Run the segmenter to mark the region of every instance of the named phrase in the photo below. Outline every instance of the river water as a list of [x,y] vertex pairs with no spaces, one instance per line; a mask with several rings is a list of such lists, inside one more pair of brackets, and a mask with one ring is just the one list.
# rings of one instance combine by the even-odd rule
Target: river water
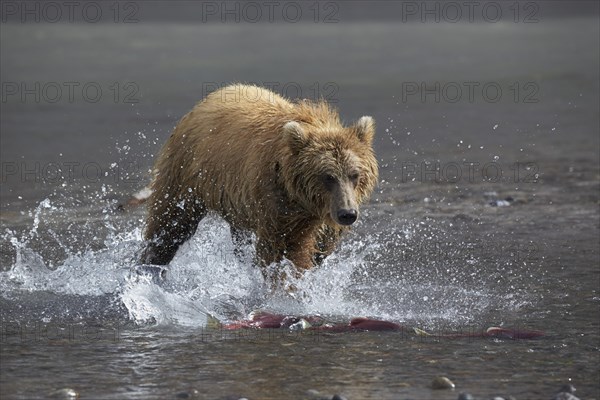
[[[71,388],[83,398],[103,399],[198,398],[312,398],[308,390],[355,399],[455,399],[462,390],[480,398],[511,395],[518,399],[549,399],[563,384],[572,383],[581,399],[600,399],[599,138],[599,19],[594,15],[542,19],[536,24],[495,23],[428,24],[369,21],[326,24],[204,24],[143,21],[137,24],[2,24],[2,82],[99,84],[106,94],[96,103],[75,90],[75,98],[49,102],[47,93],[2,98],[2,187],[0,301],[1,334],[0,393],[3,398],[27,399],[66,395],[56,390]],[[145,209],[118,210],[117,204],[146,184],[153,156],[176,122],[209,87],[232,81],[279,82],[279,89],[301,89],[305,98],[319,93],[337,105],[345,121],[372,114],[379,125],[375,147],[380,162],[381,181],[354,230],[324,264],[296,282],[296,295],[271,294],[256,267],[234,256],[228,226],[215,215],[202,221],[196,236],[179,250],[162,284],[132,272],[140,246]],[[389,320],[435,333],[480,332],[491,326],[541,330],[546,336],[535,340],[417,337],[396,332],[324,333],[285,331],[224,331],[215,324],[239,319],[256,309],[292,315],[318,314],[338,323],[360,316]],[[454,391],[431,390],[431,381],[438,376],[448,376],[457,386]],[[132,104],[114,100],[115,93],[138,100]],[[503,91],[501,97],[480,89]]]

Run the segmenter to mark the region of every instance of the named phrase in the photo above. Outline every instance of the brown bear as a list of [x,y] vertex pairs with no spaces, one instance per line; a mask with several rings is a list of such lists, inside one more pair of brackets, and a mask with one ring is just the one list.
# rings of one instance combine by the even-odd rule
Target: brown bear
[[357,220],[359,204],[368,199],[378,180],[378,168],[372,145],[375,128],[373,119],[365,115],[349,128],[342,126],[338,114],[325,102],[298,101],[292,102],[268,90],[256,86],[237,84],[223,88],[210,94],[182,118],[162,149],[155,165],[145,233],[146,244],[141,263],[164,265],[171,261],[180,245],[193,235],[200,220],[210,211],[216,212],[230,224],[234,243],[239,243],[249,231],[256,235],[256,258],[266,277],[266,266],[286,258],[293,263],[299,276],[333,251],[342,233]]

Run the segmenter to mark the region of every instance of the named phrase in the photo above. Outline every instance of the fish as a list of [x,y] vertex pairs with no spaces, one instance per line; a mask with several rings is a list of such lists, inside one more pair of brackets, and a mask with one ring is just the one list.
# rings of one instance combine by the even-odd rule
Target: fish
[[227,330],[250,329],[288,329],[292,331],[314,331],[338,333],[349,332],[383,332],[381,331],[411,333],[415,336],[439,338],[496,338],[517,340],[524,339],[535,339],[545,336],[544,332],[537,330],[515,329],[496,327],[490,327],[484,331],[476,332],[437,334],[433,334],[416,327],[410,328],[391,321],[362,317],[353,318],[346,323],[329,322],[319,315],[295,316],[272,313],[258,310],[250,313],[247,319],[220,324],[220,328]]

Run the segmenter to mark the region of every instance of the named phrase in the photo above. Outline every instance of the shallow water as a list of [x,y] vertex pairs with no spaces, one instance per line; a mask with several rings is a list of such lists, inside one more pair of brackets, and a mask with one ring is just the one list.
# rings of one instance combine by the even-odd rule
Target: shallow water
[[[127,215],[99,213],[80,226],[65,225],[63,215],[77,215],[77,210],[62,210],[49,201],[38,208],[39,227],[20,235],[13,226],[3,237],[17,250],[10,270],[2,273],[2,391],[11,398],[42,398],[57,388],[71,387],[93,398],[160,398],[195,389],[206,399],[234,395],[251,398],[302,397],[308,389],[344,394],[350,398],[453,398],[451,394],[428,390],[430,380],[437,375],[449,375],[461,389],[482,395],[511,394],[517,398],[541,398],[571,380],[588,399],[597,395],[598,321],[598,255],[594,235],[598,227],[595,203],[572,205],[552,187],[537,191],[535,201],[492,208],[482,194],[465,195],[439,203],[408,204],[392,207],[383,200],[368,207],[362,223],[325,264],[299,281],[296,298],[268,293],[257,270],[235,259],[227,225],[216,217],[202,221],[198,235],[180,251],[170,267],[167,280],[160,286],[129,271],[140,245],[139,210]],[[337,334],[266,331],[225,332],[215,327],[205,327],[207,312],[223,321],[236,319],[257,308],[290,314],[320,314],[338,322],[362,315],[391,320],[437,333],[479,332],[491,325],[544,330],[546,337],[536,340],[448,339],[417,338],[398,333],[369,333]],[[592,199],[596,189],[590,181],[570,181]],[[91,229],[96,235],[90,244],[60,239],[88,235]],[[62,256],[41,254],[62,247]],[[394,190],[380,195],[392,203]],[[515,199],[527,199],[528,193],[520,190]],[[471,188],[474,193],[484,193],[489,187]],[[95,226],[103,226],[107,233],[101,234]],[[557,219],[541,219],[551,214]]]
[[[106,80],[134,75],[148,97],[131,111],[112,104],[2,104],[2,162],[57,162],[91,160],[103,166],[134,160],[140,165],[131,179],[82,179],[48,182],[2,176],[0,307],[1,334],[0,393],[3,398],[47,398],[60,388],[73,388],[84,398],[170,398],[197,390],[196,398],[305,398],[309,389],[353,398],[455,399],[462,390],[481,398],[512,395],[519,399],[549,399],[564,382],[574,384],[581,399],[599,399],[600,295],[598,125],[598,20],[577,18],[523,26],[471,24],[425,26],[388,23],[340,24],[335,30],[316,25],[314,30],[237,25],[235,32],[222,26],[140,24],[134,27],[81,27],[41,24],[30,30],[3,24],[2,52],[20,54],[19,58],[2,57],[3,80],[84,79],[86,68],[76,68],[45,50],[50,39]],[[298,44],[318,33],[325,43],[312,49],[323,60],[318,79],[336,78],[340,85],[340,109],[349,117],[371,112],[378,122],[377,150],[383,180],[354,230],[326,262],[294,284],[299,288],[294,296],[270,293],[257,269],[234,256],[228,226],[214,215],[202,222],[194,239],[181,247],[162,285],[131,271],[141,244],[144,209],[116,211],[116,204],[144,184],[152,156],[177,119],[199,96],[188,88],[199,68],[215,81],[284,79],[281,70],[294,67],[294,52],[278,52],[281,62],[256,72],[261,60],[249,57],[239,72],[231,64],[239,57],[196,37],[217,38],[223,43],[235,43],[241,32],[248,42],[273,43],[273,31],[281,42]],[[480,332],[490,326],[543,330],[546,336],[537,340],[423,338],[388,332],[334,334],[278,331],[222,331],[211,318],[224,322],[242,318],[255,308],[294,315],[319,314],[340,322],[360,315],[384,319],[437,333]],[[402,103],[398,73],[407,81],[433,80],[534,81],[540,85],[539,103]],[[352,64],[342,72],[326,55],[332,42],[347,46]],[[470,163],[492,163],[503,172],[502,179],[485,179],[479,169],[469,177]],[[430,390],[432,378],[446,375],[458,385],[453,392]],[[135,44],[137,60],[119,59],[123,36]],[[198,56],[170,43],[176,37],[206,57],[203,65],[195,65]],[[106,47],[103,54],[84,53],[89,39],[83,32]],[[173,67],[182,72],[175,81],[153,81]],[[309,84],[315,77],[304,69],[294,76]],[[50,134],[57,138],[31,146],[27,142]],[[67,121],[74,127],[56,128],[46,120]],[[151,64],[156,52],[174,61]],[[37,59],[47,54],[47,64],[20,65]],[[461,178],[452,176],[451,163],[461,166]],[[443,173],[427,174],[438,163]],[[399,44],[395,37],[413,38]],[[242,56],[252,52],[241,45]]]

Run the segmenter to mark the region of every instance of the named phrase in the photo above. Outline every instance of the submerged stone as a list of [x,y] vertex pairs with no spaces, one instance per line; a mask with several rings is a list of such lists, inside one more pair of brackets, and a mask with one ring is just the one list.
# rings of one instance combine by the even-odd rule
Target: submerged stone
[[560,393],[565,392],[563,393],[568,393],[573,394],[576,390],[576,389],[573,385],[569,384],[566,384],[562,386],[558,392]]
[[449,378],[445,377],[437,377],[432,381],[431,385],[432,389],[440,390],[447,389],[454,389],[455,385]]
[[346,398],[340,395],[336,394],[335,393],[331,399],[332,400],[347,400]]
[[553,399],[554,400],[580,400],[579,398],[572,394],[567,392],[561,392],[557,394],[556,395]]
[[55,391],[50,394],[51,398],[56,399],[78,399],[79,397],[79,393],[73,389],[69,388],[64,388]]

